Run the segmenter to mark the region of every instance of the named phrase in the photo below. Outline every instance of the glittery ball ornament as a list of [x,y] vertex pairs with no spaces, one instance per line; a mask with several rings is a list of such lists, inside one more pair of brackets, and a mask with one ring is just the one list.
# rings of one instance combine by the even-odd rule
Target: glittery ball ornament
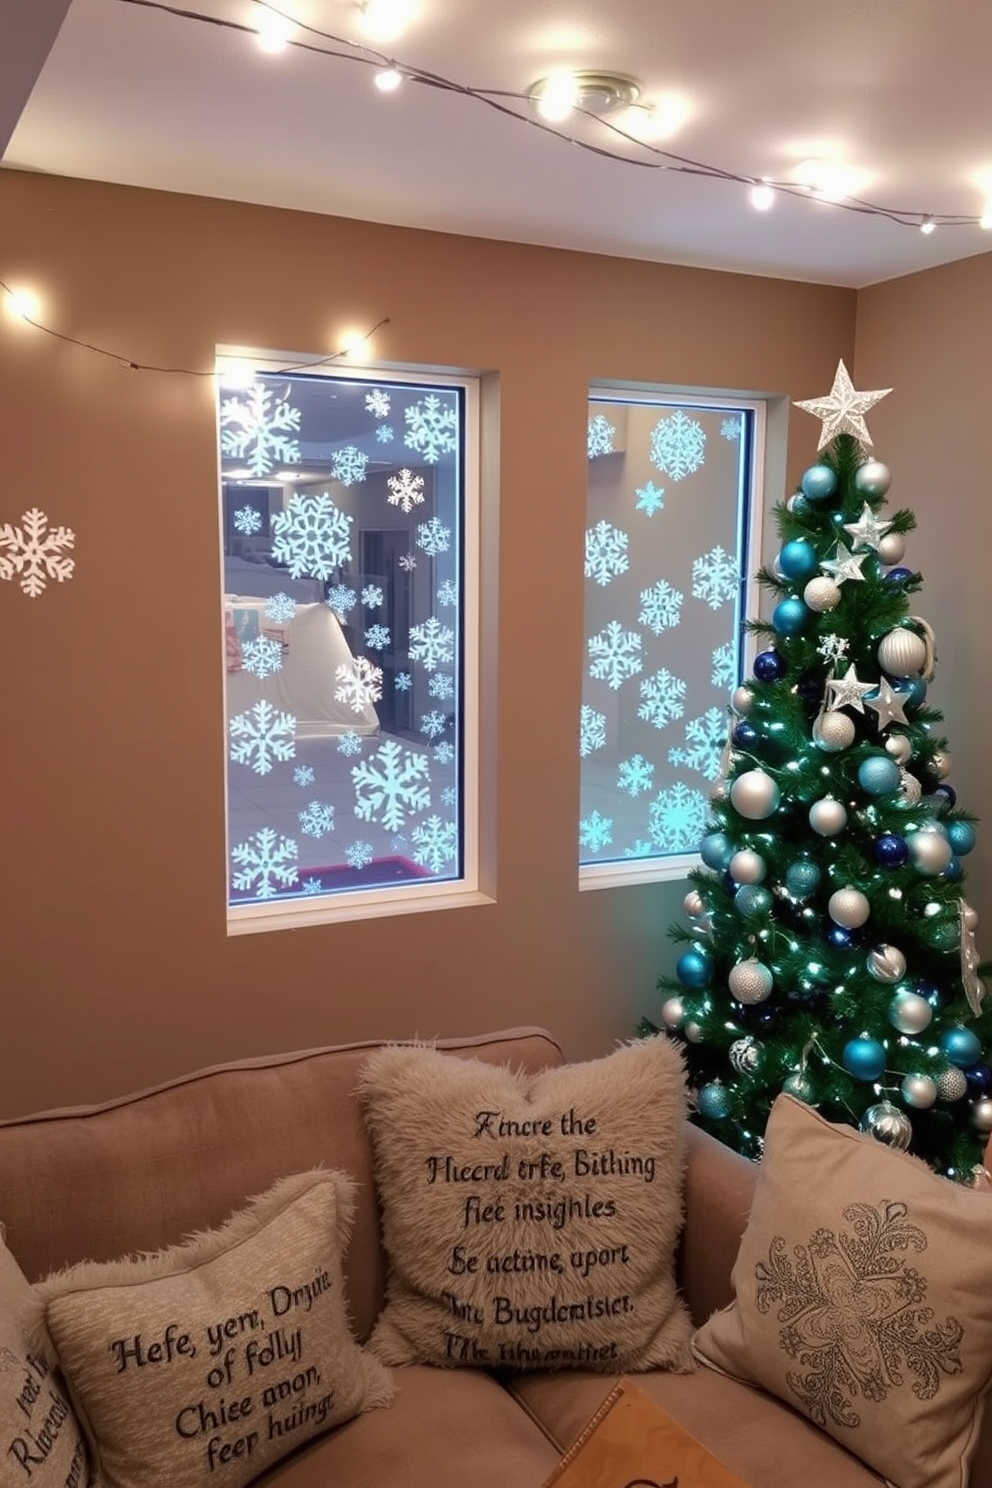
[[800,859],[788,865],[785,876],[786,889],[794,899],[804,899],[814,892],[818,886],[821,878],[820,867],[810,859]]
[[847,811],[844,804],[832,798],[822,798],[811,805],[808,815],[810,825],[819,835],[827,837],[836,835],[844,830],[847,823]]
[[763,1053],[762,1048],[753,1037],[749,1035],[733,1041],[728,1052],[728,1057],[732,1068],[739,1074],[747,1074],[754,1073],[760,1065]]
[[892,945],[884,944],[869,953],[866,963],[867,970],[877,981],[887,984],[893,984],[899,981],[906,972],[906,959],[901,950]]
[[682,1026],[684,1019],[684,1005],[681,997],[670,997],[661,1006],[661,1019],[667,1029],[676,1030]]
[[726,869],[734,852],[734,843],[727,833],[720,832],[707,833],[702,840],[699,847],[700,855],[704,864],[715,871],[721,872]]
[[848,929],[857,928],[866,922],[870,914],[870,901],[861,891],[848,887],[836,890],[830,897],[827,906],[829,916],[836,924]]
[[922,794],[922,787],[920,781],[908,770],[902,769],[900,775],[900,780],[897,800],[899,805],[903,807],[913,807],[920,801]]
[[936,1101],[938,1094],[938,1089],[936,1083],[926,1075],[910,1074],[904,1078],[900,1087],[903,1100],[907,1105],[920,1110],[929,1109]]
[[838,753],[849,747],[854,741],[856,731],[854,722],[847,714],[839,711],[828,711],[819,716],[814,726],[813,735],[817,745],[827,752]]
[[833,579],[826,575],[812,578],[806,585],[803,592],[803,602],[809,610],[819,613],[828,613],[838,606],[842,597],[841,589]]
[[891,471],[883,462],[872,459],[864,462],[856,471],[854,477],[854,486],[859,493],[868,496],[883,497],[888,491],[891,484]]
[[952,1102],[963,1098],[967,1090],[967,1080],[962,1070],[952,1066],[948,1066],[938,1074],[936,1083],[938,1095],[941,1100]]
[[778,808],[780,801],[779,787],[770,775],[759,769],[744,772],[734,780],[730,790],[731,803],[741,816],[753,820],[761,820],[772,816]]
[[976,1130],[984,1135],[992,1132],[992,1100],[984,1096],[973,1104],[971,1112],[971,1121]]
[[690,1020],[686,1022],[682,1031],[686,1040],[691,1043],[697,1044],[703,1042],[704,1038],[704,1032],[700,1024],[694,1020]]
[[804,473],[800,482],[802,493],[808,501],[816,503],[828,500],[836,493],[838,485],[837,475],[829,466],[818,464],[808,468]]
[[757,654],[754,660],[753,667],[754,674],[757,679],[764,682],[773,682],[782,678],[787,672],[787,661],[777,650],[770,649]]
[[906,546],[905,535],[901,533],[888,532],[880,539],[877,551],[880,562],[887,565],[900,563],[905,554]]
[[950,1063],[963,1070],[977,1063],[982,1056],[982,1045],[980,1039],[971,1029],[960,1026],[955,1026],[944,1031],[939,1040],[940,1049]]
[[887,633],[880,642],[877,651],[878,661],[883,670],[893,677],[911,677],[920,674],[926,664],[926,646],[922,638],[913,631],[905,628],[897,628]]
[[767,866],[764,859],[756,852],[744,848],[734,854],[729,863],[729,872],[734,881],[739,884],[757,884],[763,881],[767,873]]
[[947,867],[953,855],[954,850],[948,838],[941,832],[931,829],[922,829],[907,835],[907,842],[911,863],[922,876],[935,876],[941,874]]
[[964,821],[955,821],[948,824],[947,829],[948,840],[956,855],[965,856],[974,849],[977,839],[975,830],[971,823]]
[[946,751],[940,750],[935,752],[928,766],[929,772],[939,780],[944,780],[952,771],[952,760],[950,754]]
[[903,866],[909,859],[909,850],[906,840],[900,836],[890,833],[885,833],[876,838],[872,845],[872,853],[875,860],[881,867],[896,868]]
[[871,1135],[876,1141],[901,1151],[908,1150],[912,1136],[912,1126],[904,1112],[887,1100],[868,1107],[859,1123],[860,1130]]
[[750,919],[761,919],[769,914],[774,902],[771,893],[760,884],[742,884],[736,891],[734,898],[735,909],[744,917]]
[[728,1091],[718,1080],[702,1086],[697,1094],[697,1107],[700,1114],[705,1117],[712,1120],[722,1120],[729,1114],[730,1104]]
[[799,635],[812,618],[812,611],[799,597],[792,596],[782,600],[774,607],[771,617],[771,624],[776,633],[784,637]]
[[700,893],[695,889],[691,889],[685,896],[683,902],[683,909],[686,915],[692,918],[696,918],[706,913],[706,907]]
[[799,581],[811,578],[819,566],[816,550],[810,542],[801,539],[787,542],[780,551],[778,557],[778,564],[783,576],[794,581]]
[[888,755],[901,765],[905,764],[912,756],[912,743],[904,734],[889,734],[885,741],[885,748]]
[[900,767],[888,754],[879,752],[866,756],[858,766],[857,775],[858,783],[867,794],[874,795],[888,794],[896,791],[900,783]]
[[875,1081],[883,1074],[886,1064],[886,1054],[883,1045],[865,1034],[846,1043],[841,1054],[843,1066],[854,1078],[865,1081]]
[[786,1078],[783,1084],[783,1091],[804,1102],[811,1103],[813,1098],[813,1088],[812,1083],[808,1076],[804,1073],[797,1071]]
[[898,1031],[907,1035],[916,1035],[922,1032],[930,1025],[933,1015],[933,1010],[926,999],[913,992],[904,992],[896,995],[889,1005],[887,1012],[888,1020]]
[[769,998],[773,985],[773,977],[770,969],[754,957],[734,965],[728,975],[728,987],[731,994],[737,1001],[748,1006],[759,1004]]

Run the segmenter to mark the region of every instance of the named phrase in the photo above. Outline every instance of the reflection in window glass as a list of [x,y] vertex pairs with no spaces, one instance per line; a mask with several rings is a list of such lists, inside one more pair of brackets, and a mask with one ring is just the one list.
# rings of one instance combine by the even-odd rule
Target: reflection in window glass
[[702,834],[709,794],[719,775],[727,737],[727,702],[740,674],[740,630],[749,557],[747,546],[755,412],[752,408],[594,393],[589,404],[583,696],[579,724],[581,768],[580,865],[694,854]]
[[456,879],[462,875],[462,628],[464,385],[260,371],[246,387],[226,386],[223,363],[219,378],[226,708],[229,904],[241,905]]

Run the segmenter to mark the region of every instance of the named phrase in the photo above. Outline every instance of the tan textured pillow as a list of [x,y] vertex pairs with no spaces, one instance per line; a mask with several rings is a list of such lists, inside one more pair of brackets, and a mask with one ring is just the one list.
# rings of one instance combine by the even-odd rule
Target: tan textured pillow
[[924,1164],[846,1126],[833,1126],[795,1098],[782,1095],[770,1114],[752,1209],[733,1273],[736,1301],[709,1319],[692,1340],[699,1361],[772,1393],[805,1415],[898,1488],[964,1488],[992,1370],[992,1206],[988,1193],[966,1189],[936,1175]]
[[354,1183],[341,1173],[317,1171],[284,1179],[219,1228],[156,1255],[104,1264],[84,1263],[45,1279],[35,1290],[94,1451],[95,1462],[105,1488],[197,1488],[206,1483],[238,1488],[317,1434],[391,1398],[388,1373],[351,1337],[342,1285],[341,1258],[352,1223]]
[[371,1056],[360,1074],[360,1090],[374,1149],[389,1268],[387,1303],[369,1343],[386,1362],[543,1368],[579,1367],[614,1373],[660,1367],[690,1369],[690,1326],[674,1281],[674,1251],[681,1225],[685,1102],[682,1060],[677,1046],[660,1037],[623,1046],[605,1059],[526,1076],[476,1061],[456,1059],[424,1046],[387,1046]]
[[22,1484],[35,1488],[85,1488],[90,1480],[86,1444],[48,1347],[32,1345],[22,1323],[33,1299],[30,1285],[0,1237],[0,1484],[7,1488]]

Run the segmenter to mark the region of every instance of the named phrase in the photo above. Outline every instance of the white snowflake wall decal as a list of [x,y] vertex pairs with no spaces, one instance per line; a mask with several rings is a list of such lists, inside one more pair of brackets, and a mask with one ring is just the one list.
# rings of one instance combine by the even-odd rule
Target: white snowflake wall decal
[[341,511],[326,492],[318,494],[295,493],[289,500],[285,511],[275,514],[272,519],[274,538],[271,552],[277,562],[286,566],[292,578],[313,577],[322,580],[330,578],[337,567],[351,561],[351,527],[354,517]]
[[651,434],[651,458],[657,469],[677,481],[699,469],[704,461],[706,436],[702,426],[679,409],[674,413],[659,420]]
[[425,499],[423,492],[425,482],[423,477],[416,475],[408,468],[403,467],[398,474],[387,478],[388,493],[387,498],[388,503],[398,507],[407,515],[415,505],[422,504]]
[[432,616],[420,624],[411,627],[409,633],[408,653],[410,658],[421,663],[427,671],[432,672],[440,665],[449,665],[454,659],[454,633],[452,629],[442,625],[436,617]]
[[614,439],[616,432],[616,427],[609,422],[603,414],[597,414],[588,422],[587,439],[587,458],[592,459],[614,452]]
[[585,577],[592,578],[601,585],[606,585],[614,578],[627,571],[629,566],[628,549],[629,539],[627,534],[601,519],[595,526],[587,530],[585,536],[585,560],[584,569]]
[[266,700],[262,700],[245,712],[230,719],[229,728],[231,738],[230,757],[232,761],[248,766],[256,773],[263,775],[269,773],[276,762],[284,762],[295,757],[295,741],[296,717],[278,709]]
[[333,830],[335,809],[332,805],[314,801],[298,813],[301,830],[306,834],[318,839]]
[[580,757],[584,758],[596,750],[604,747],[606,743],[606,715],[584,704],[580,707],[579,744]]
[[289,887],[297,882],[298,845],[295,841],[279,834],[272,828],[266,827],[255,832],[252,837],[232,849],[231,859],[238,867],[232,878],[234,888],[239,891],[251,891],[254,887],[256,899],[267,899],[275,896],[278,886]]
[[233,525],[240,534],[247,536],[255,535],[261,531],[262,525],[262,518],[260,512],[249,504],[235,511],[233,518]]
[[648,589],[640,591],[639,621],[645,625],[656,635],[660,635],[664,630],[678,626],[681,618],[681,609],[684,599],[683,594],[673,588],[664,580],[660,580]]
[[65,556],[65,551],[74,548],[75,533],[62,525],[48,530],[48,516],[36,507],[22,514],[21,525],[7,523],[0,526],[0,579],[9,580],[17,579],[22,592],[30,598],[38,597],[51,579],[60,583],[71,579],[74,569],[74,560]]
[[375,666],[363,657],[356,657],[349,663],[338,664],[334,672],[339,684],[335,691],[335,699],[350,706],[355,713],[360,713],[382,697],[382,669]]
[[451,535],[451,529],[444,525],[438,517],[432,517],[427,522],[418,524],[416,541],[417,545],[429,556],[433,557],[449,550]]
[[347,486],[366,480],[368,456],[361,452],[352,444],[332,453],[332,477]]
[[354,608],[358,601],[358,596],[355,590],[346,585],[336,585],[329,590],[326,597],[326,603],[328,607],[340,615],[345,616]]
[[617,788],[634,798],[652,789],[655,766],[639,753],[637,753],[619,763]]
[[685,681],[673,675],[664,667],[640,682],[640,693],[642,701],[638,708],[638,716],[658,729],[666,727],[669,723],[682,717],[684,712]]
[[387,831],[396,831],[405,824],[408,815],[422,811],[430,806],[430,761],[427,755],[405,749],[396,740],[389,740],[368,758],[352,768],[351,773],[355,791],[355,817],[360,820],[380,823]]
[[244,670],[260,679],[264,679],[271,674],[282,669],[283,661],[281,645],[264,634],[244,643],[242,650],[242,664]]
[[433,464],[437,462],[441,454],[454,452],[457,447],[458,418],[454,407],[443,405],[438,395],[431,394],[415,405],[406,409],[404,416],[407,428],[404,440],[406,446],[419,452],[427,463]]
[[736,559],[718,544],[707,553],[695,559],[692,566],[692,592],[694,597],[702,599],[713,609],[718,609],[723,603],[737,599],[740,577]]
[[267,600],[264,606],[266,617],[275,622],[280,623],[293,619],[296,613],[296,602],[283,592],[279,592]]
[[703,835],[708,809],[706,799],[701,792],[689,789],[681,782],[677,782],[671,788],[661,791],[649,809],[649,833],[656,850],[665,853],[696,851]]
[[446,863],[456,858],[458,843],[458,833],[456,824],[432,815],[421,825],[414,828],[412,834],[413,842],[412,857],[418,865],[427,867],[433,874],[440,874]]
[[388,416],[390,411],[390,394],[382,389],[375,389],[365,394],[365,408],[377,419],[382,419]]
[[737,679],[737,661],[736,648],[733,642],[727,642],[716,648],[712,654],[711,686],[721,690],[727,690],[733,687]]
[[271,388],[257,381],[240,397],[227,398],[222,402],[220,418],[221,426],[221,447],[223,455],[246,465],[252,475],[261,476],[271,472],[277,464],[283,465],[299,463],[301,458],[300,443],[292,435],[299,430],[301,413],[284,399],[276,398]]
[[641,637],[637,632],[625,630],[619,621],[609,621],[603,630],[588,639],[589,674],[592,678],[605,681],[612,690],[617,690],[625,680],[639,673],[643,666]]
[[727,723],[725,715],[719,708],[713,707],[700,717],[688,721],[685,726],[685,746],[670,747],[668,757],[670,763],[700,772],[709,780],[714,780],[720,775],[723,755],[727,740]]
[[603,817],[598,810],[594,810],[586,817],[581,819],[579,825],[579,847],[592,852],[598,852],[613,842],[613,819]]
[[371,844],[359,839],[349,846],[345,853],[345,859],[349,866],[356,869],[361,869],[370,865],[374,858],[374,851]]

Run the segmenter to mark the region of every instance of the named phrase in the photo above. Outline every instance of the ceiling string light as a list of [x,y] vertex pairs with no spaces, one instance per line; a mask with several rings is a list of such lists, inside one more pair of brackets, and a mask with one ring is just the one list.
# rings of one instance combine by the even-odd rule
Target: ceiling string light
[[[463,96],[587,152],[628,166],[720,180],[747,188],[752,205],[766,211],[777,195],[796,197],[860,215],[883,218],[900,226],[931,232],[938,226],[992,228],[992,200],[986,204],[981,214],[944,214],[888,207],[851,195],[833,195],[800,183],[743,174],[662,149],[628,131],[610,119],[582,107],[581,100],[562,113],[559,123],[573,114],[598,124],[607,134],[642,153],[634,156],[590,141],[560,128],[554,120],[536,114],[533,92],[483,88],[462,83],[438,73],[404,63],[367,45],[291,18],[268,0],[252,0],[253,6],[295,28],[286,45],[332,59],[365,65],[379,74],[395,72],[401,79]],[[264,24],[251,25],[170,4],[165,0],[117,0],[123,4],[164,12],[174,17],[258,37]],[[567,89],[562,83],[560,90],[562,107]]]
[[[218,369],[196,369],[180,366],[142,363],[125,355],[53,328],[39,319],[40,303],[35,293],[11,285],[0,278],[3,309],[11,318],[60,341],[114,361],[124,370],[176,374],[193,377],[215,377]],[[341,360],[353,360],[368,344],[377,332],[390,323],[390,317],[383,317],[365,333],[350,331],[343,336],[340,349],[323,358],[268,369],[275,375],[303,372]],[[225,381],[237,375],[233,363],[225,375]],[[237,363],[246,376],[250,363]]]

